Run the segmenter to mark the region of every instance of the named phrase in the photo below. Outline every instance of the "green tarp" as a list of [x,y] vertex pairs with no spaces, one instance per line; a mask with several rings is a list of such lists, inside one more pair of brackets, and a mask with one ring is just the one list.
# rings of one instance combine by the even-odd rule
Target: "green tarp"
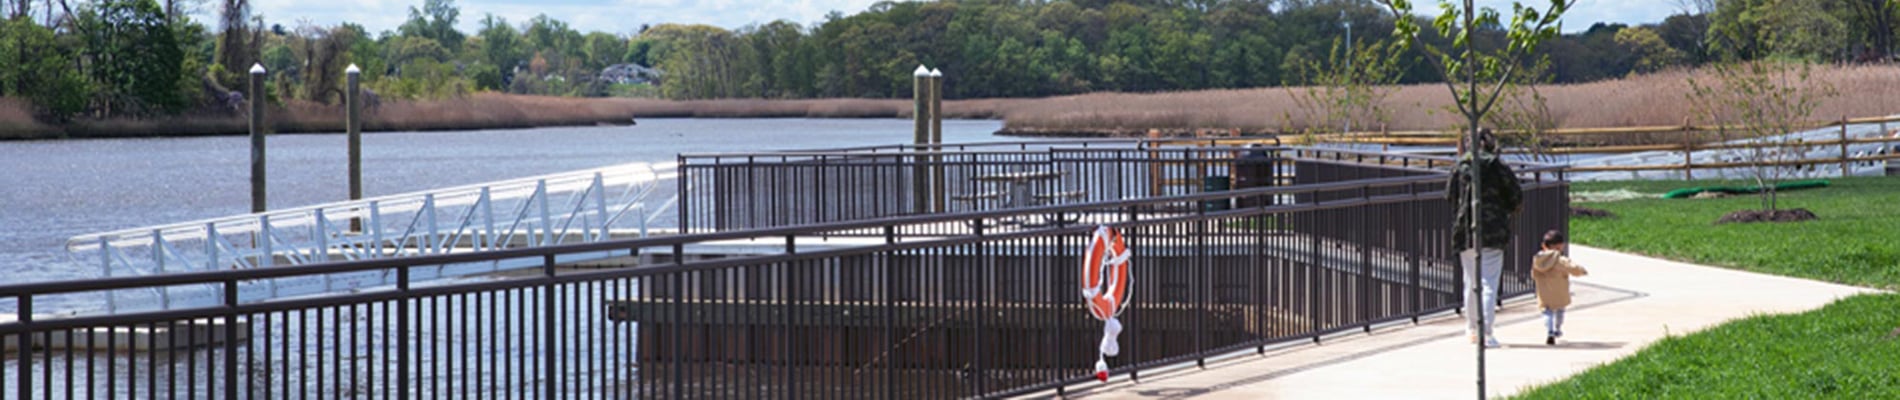
[[[1731,194],[1751,194],[1763,191],[1761,186],[1709,186],[1707,187],[1693,187],[1674,190],[1667,193],[1662,197],[1671,199],[1688,198],[1704,192],[1717,192]],[[1787,182],[1774,185],[1775,191],[1786,191],[1827,187],[1830,181],[1825,180],[1804,180]]]

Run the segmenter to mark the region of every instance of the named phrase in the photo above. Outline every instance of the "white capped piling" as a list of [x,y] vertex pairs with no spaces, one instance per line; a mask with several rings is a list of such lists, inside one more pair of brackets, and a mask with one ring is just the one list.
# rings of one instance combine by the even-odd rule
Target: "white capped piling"
[[[942,92],[943,74],[939,69],[932,68],[928,76],[928,105],[930,120],[930,131],[929,140],[932,145],[941,145],[943,141],[943,130]],[[946,191],[945,174],[943,168],[941,155],[931,156],[932,166],[931,186],[933,190],[931,197],[934,212],[941,212],[945,210]],[[935,146],[940,150],[942,146]]]
[[914,139],[916,156],[912,160],[917,166],[914,171],[912,179],[914,211],[918,213],[925,213],[931,211],[930,175],[925,165],[928,159],[922,154],[930,150],[930,123],[931,115],[929,103],[930,93],[929,75],[930,69],[920,64],[913,73],[914,123]]
[[[360,200],[362,196],[361,141],[361,119],[360,70],[356,64],[350,64],[346,69],[346,89],[344,95],[346,107],[347,157],[350,200]],[[362,219],[353,216],[350,220],[350,231],[359,233],[362,229]]]
[[258,213],[266,210],[266,155],[264,133],[264,106],[267,100],[264,92],[265,68],[259,64],[255,64],[249,69],[250,77],[250,126],[251,158],[252,213]]

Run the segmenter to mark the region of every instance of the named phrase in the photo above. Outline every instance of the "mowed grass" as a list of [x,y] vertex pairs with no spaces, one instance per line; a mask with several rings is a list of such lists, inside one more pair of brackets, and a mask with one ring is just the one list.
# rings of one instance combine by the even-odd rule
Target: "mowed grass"
[[1806,399],[1811,398],[1890,399],[1900,395],[1900,339],[1889,334],[1900,324],[1900,294],[1855,296],[1803,314],[1749,317],[1690,335],[1663,339],[1621,361],[1589,370],[1564,381],[1536,388],[1516,397],[1527,399]]
[[1659,199],[1660,194],[1677,188],[1726,184],[1751,186],[1753,182],[1683,181],[1581,182],[1573,184],[1572,192],[1590,192],[1623,189],[1656,195],[1646,198],[1607,202],[1574,203],[1578,206],[1602,209],[1616,213],[1615,219],[1572,218],[1571,225],[1575,243],[1681,261],[1900,291],[1900,177],[1831,178],[1831,187],[1780,193],[1780,208],[1807,208],[1821,219],[1795,223],[1758,223],[1713,225],[1716,220],[1729,212],[1760,207],[1760,196],[1749,195],[1718,199]]
[[[1525,399],[1900,398],[1900,294],[1858,295],[1803,314],[1748,317],[1690,335],[1665,338],[1627,358],[1521,394]],[[1831,188],[1782,193],[1783,208],[1807,208],[1822,218],[1818,221],[1776,224],[1711,224],[1725,212],[1759,206],[1758,195],[1708,200],[1674,200],[1647,198],[1575,205],[1609,210],[1619,215],[1613,219],[1572,219],[1573,242],[1678,260],[1887,289],[1900,288],[1900,190],[1900,177],[1833,179]],[[1575,184],[1572,190],[1584,192],[1622,189],[1659,195],[1675,188],[1725,183],[1723,182],[1616,182]]]

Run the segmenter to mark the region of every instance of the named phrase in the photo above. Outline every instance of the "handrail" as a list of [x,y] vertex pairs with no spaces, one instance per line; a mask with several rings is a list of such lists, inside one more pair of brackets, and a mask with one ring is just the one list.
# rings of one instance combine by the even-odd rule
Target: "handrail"
[[724,240],[782,236],[790,234],[837,231],[891,226],[949,222],[1125,207],[1149,204],[1189,202],[1242,197],[1317,192],[1355,188],[1384,188],[1445,180],[1445,175],[1422,175],[1288,186],[1273,186],[1226,191],[1085,203],[1073,203],[948,214],[911,215],[872,219],[629,239],[620,239],[586,243],[427,255],[399,258],[329,262],[269,268],[186,272],[154,275],[0,285],[0,297],[144,288],[150,286],[166,286],[366,271],[402,267],[425,266],[535,257],[553,257],[558,255],[638,248],[659,247]]

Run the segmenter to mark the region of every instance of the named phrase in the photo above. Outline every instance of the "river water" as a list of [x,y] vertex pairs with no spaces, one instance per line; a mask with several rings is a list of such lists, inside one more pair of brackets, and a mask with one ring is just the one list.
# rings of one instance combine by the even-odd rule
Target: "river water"
[[[248,137],[222,137],[0,142],[0,277],[0,283],[90,278],[99,275],[98,269],[81,267],[70,261],[64,250],[65,239],[76,235],[248,213],[250,208]],[[642,119],[637,126],[544,128],[515,130],[371,133],[363,136],[364,195],[372,197],[634,162],[674,161],[678,153],[727,152],[897,144],[911,141],[910,120],[760,119]],[[347,200],[346,136],[337,134],[271,136],[267,147],[269,208],[280,209]],[[998,121],[944,121],[944,141],[949,143],[997,140]]]

